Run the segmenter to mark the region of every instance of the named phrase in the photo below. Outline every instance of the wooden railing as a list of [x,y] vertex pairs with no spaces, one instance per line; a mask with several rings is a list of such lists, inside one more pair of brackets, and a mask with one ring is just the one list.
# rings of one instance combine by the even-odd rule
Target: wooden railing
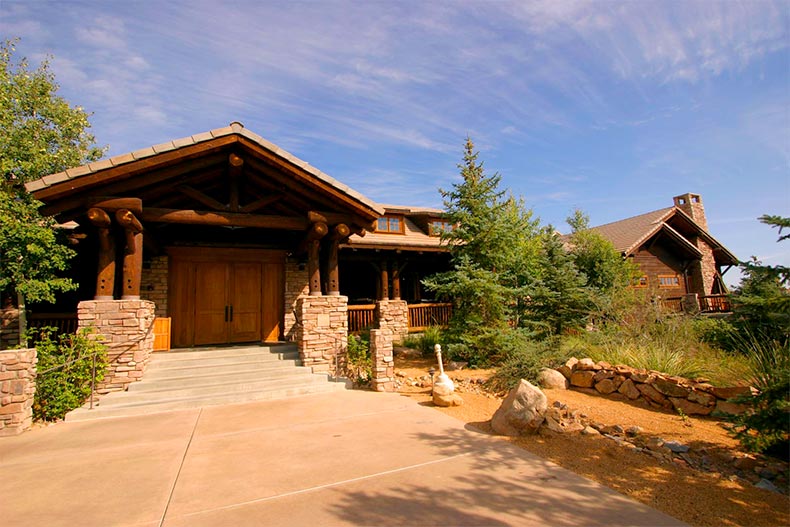
[[666,311],[674,313],[679,313],[683,311],[682,301],[682,297],[671,297],[667,298],[661,299],[661,307]]
[[348,305],[348,329],[349,333],[357,333],[373,326],[375,322],[375,304],[368,304],[364,305]]
[[448,303],[428,303],[424,304],[414,304],[408,306],[409,316],[409,332],[422,331],[431,326],[438,326],[445,327],[449,325],[452,309],[452,304]]
[[699,299],[701,312],[706,313],[714,313],[731,312],[731,304],[728,295],[710,295],[708,296],[700,296]]
[[27,328],[56,327],[58,333],[65,334],[73,334],[77,332],[78,324],[77,313],[31,313],[27,315]]

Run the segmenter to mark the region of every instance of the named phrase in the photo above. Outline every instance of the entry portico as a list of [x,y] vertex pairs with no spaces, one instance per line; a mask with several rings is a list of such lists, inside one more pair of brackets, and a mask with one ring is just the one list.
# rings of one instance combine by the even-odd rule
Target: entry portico
[[[175,347],[230,343],[298,340],[304,364],[331,370],[331,354],[344,347],[347,333],[347,298],[340,295],[338,250],[352,235],[365,236],[385,210],[379,205],[243,127],[239,122],[227,127],[173,141],[52,175],[27,184],[28,190],[43,203],[42,213],[56,217],[60,223],[77,222],[73,235],[81,239],[76,269],[82,289],[96,285],[92,300],[79,304],[80,325],[96,325],[102,333],[110,332],[111,354],[134,340],[143,340],[149,315],[145,311],[172,318],[172,342]],[[139,350],[127,357],[125,370],[147,360]],[[133,310],[129,318],[118,313]]]

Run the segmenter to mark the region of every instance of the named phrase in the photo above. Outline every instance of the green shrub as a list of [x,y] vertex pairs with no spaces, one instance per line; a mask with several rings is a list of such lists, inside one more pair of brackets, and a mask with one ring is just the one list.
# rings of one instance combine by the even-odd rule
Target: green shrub
[[728,350],[732,350],[734,346],[734,342],[736,331],[733,325],[727,319],[702,316],[693,319],[693,325],[695,332],[700,340],[721,349]]
[[741,340],[741,351],[750,359],[751,373],[751,384],[759,390],[759,394],[755,396],[743,396],[733,400],[747,405],[751,408],[746,413],[729,418],[736,425],[735,436],[745,448],[754,451],[780,455],[786,459],[790,448],[790,344],[753,336],[748,340]]
[[363,333],[359,335],[348,335],[347,360],[347,367],[350,378],[357,385],[367,385],[370,381],[372,377],[372,361],[370,354],[369,333]]
[[63,418],[67,412],[82,405],[90,395],[93,363],[95,356],[96,383],[103,380],[107,369],[108,362],[105,345],[89,337],[92,331],[83,329],[76,334],[64,334],[56,335],[56,328],[47,327],[36,330],[36,334],[28,337],[35,340],[38,359],[35,397],[33,407],[33,415],[36,420],[52,421]]
[[563,357],[558,352],[556,341],[538,341],[530,340],[526,335],[517,335],[521,332],[515,332],[508,339],[510,346],[507,350],[507,354],[495,373],[489,380],[487,384],[490,388],[496,391],[508,390],[518,385],[522,378],[536,385],[541,368],[557,365]]
[[403,344],[405,346],[420,351],[425,359],[434,356],[434,348],[435,344],[443,342],[444,336],[442,328],[435,326],[428,326],[421,334],[409,335],[404,339]]

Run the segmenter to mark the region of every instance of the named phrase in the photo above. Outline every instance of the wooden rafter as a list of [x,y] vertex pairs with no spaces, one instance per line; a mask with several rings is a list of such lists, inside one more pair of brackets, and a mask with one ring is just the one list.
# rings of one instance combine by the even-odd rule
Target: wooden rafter
[[306,218],[269,215],[256,215],[220,212],[155,208],[145,208],[141,217],[144,221],[201,225],[233,226],[305,231],[311,225]]
[[270,205],[283,199],[284,195],[279,193],[277,194],[272,194],[268,196],[260,198],[245,205],[240,208],[241,212],[250,213],[264,208]]
[[217,211],[227,211],[228,207],[217,200],[192,187],[188,185],[182,185],[176,188],[181,193]]

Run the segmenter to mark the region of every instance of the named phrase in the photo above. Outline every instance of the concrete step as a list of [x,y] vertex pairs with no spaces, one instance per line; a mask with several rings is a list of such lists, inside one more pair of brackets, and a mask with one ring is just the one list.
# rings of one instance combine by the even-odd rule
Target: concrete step
[[66,421],[81,421],[94,419],[144,415],[154,413],[230,404],[234,404],[264,400],[271,400],[308,395],[317,394],[346,389],[345,383],[327,382],[275,390],[227,394],[223,396],[201,397],[196,397],[165,401],[150,402],[120,406],[95,406],[93,410],[83,407],[77,409],[67,414]]
[[[176,389],[197,386],[209,386],[215,384],[225,384],[231,382],[247,382],[268,379],[272,380],[308,376],[314,375],[308,367],[293,367],[273,370],[242,369],[230,373],[220,374],[212,373],[207,370],[203,375],[189,375],[155,378],[144,377],[143,381],[130,384],[127,391],[131,393],[137,392],[154,391],[169,389]],[[326,378],[319,375],[315,376],[319,378]]]
[[298,366],[298,353],[293,345],[272,347],[264,346],[251,346],[190,350],[154,355],[145,372],[142,380],[131,384],[126,392],[113,392],[102,396],[92,411],[86,405],[67,414],[66,421],[127,416],[216,405],[291,397],[347,388],[345,382],[330,382],[327,374],[313,374],[311,368]]
[[100,407],[119,406],[148,402],[169,401],[198,397],[221,396],[225,394],[277,390],[285,388],[307,386],[315,384],[325,384],[330,381],[326,375],[305,374],[297,376],[292,376],[276,379],[264,379],[243,382],[239,381],[229,381],[208,385],[202,384],[196,386],[132,392],[119,392],[108,394],[100,400]]

